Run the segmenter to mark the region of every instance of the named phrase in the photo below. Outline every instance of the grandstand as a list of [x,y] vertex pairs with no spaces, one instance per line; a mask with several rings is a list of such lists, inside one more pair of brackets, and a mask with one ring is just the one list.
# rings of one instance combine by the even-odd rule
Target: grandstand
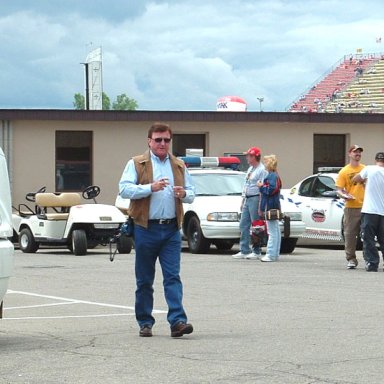
[[290,112],[320,113],[384,113],[384,53],[363,55],[361,54],[346,56],[330,69],[327,74],[318,81],[308,90],[296,100],[291,105],[287,110]]

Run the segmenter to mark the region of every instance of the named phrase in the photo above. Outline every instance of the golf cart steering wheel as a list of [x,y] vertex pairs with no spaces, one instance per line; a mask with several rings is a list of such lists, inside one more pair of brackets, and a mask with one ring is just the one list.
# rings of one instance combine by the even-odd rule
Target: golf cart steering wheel
[[82,195],[84,199],[93,199],[99,195],[100,193],[100,187],[96,186],[90,186],[83,190]]
[[33,193],[27,193],[26,196],[26,200],[31,202],[35,202],[36,200],[36,194],[39,193],[44,193],[46,191],[46,187],[45,186],[41,188],[37,191]]

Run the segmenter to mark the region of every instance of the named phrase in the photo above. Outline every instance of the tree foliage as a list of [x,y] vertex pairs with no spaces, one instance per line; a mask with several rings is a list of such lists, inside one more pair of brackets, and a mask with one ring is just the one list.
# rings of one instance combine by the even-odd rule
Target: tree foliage
[[[128,97],[126,94],[121,94],[116,97],[116,101],[112,102],[112,110],[135,110],[138,108],[138,104],[136,100]],[[75,93],[74,98],[73,105],[76,110],[85,110],[85,96],[80,93]],[[102,94],[102,110],[111,110],[111,103],[110,99],[104,91]]]
[[131,98],[129,98],[126,94],[122,94],[117,96],[116,101],[112,104],[112,108],[115,110],[136,110],[138,106],[138,105],[137,101]]

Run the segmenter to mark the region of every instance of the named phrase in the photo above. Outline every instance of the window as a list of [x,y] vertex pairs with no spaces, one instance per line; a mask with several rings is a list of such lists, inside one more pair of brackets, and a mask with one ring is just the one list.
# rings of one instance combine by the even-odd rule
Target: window
[[332,178],[324,176],[319,176],[316,180],[314,191],[314,196],[317,197],[323,197],[324,192],[334,191],[336,189],[334,180]]
[[300,186],[299,193],[299,195],[309,197],[311,196],[312,187],[314,179],[315,178],[311,177],[302,182]]
[[56,131],[56,142],[55,146],[56,150],[56,164],[55,168],[56,174],[56,191],[82,191],[88,186],[92,184],[92,131]]
[[186,156],[186,149],[194,148],[195,149],[203,149],[203,156],[206,156],[206,134],[173,134],[172,145],[172,153],[176,156]]
[[346,140],[346,136],[342,134],[314,134],[314,152],[313,172],[317,173],[319,167],[343,167],[345,164]]

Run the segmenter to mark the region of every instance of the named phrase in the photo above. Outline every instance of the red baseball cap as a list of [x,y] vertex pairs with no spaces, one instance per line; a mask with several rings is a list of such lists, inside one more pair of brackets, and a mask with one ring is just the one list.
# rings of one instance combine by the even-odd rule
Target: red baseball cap
[[261,154],[261,150],[257,147],[252,147],[248,149],[246,153],[245,151],[244,154],[247,154],[255,156],[260,156]]

